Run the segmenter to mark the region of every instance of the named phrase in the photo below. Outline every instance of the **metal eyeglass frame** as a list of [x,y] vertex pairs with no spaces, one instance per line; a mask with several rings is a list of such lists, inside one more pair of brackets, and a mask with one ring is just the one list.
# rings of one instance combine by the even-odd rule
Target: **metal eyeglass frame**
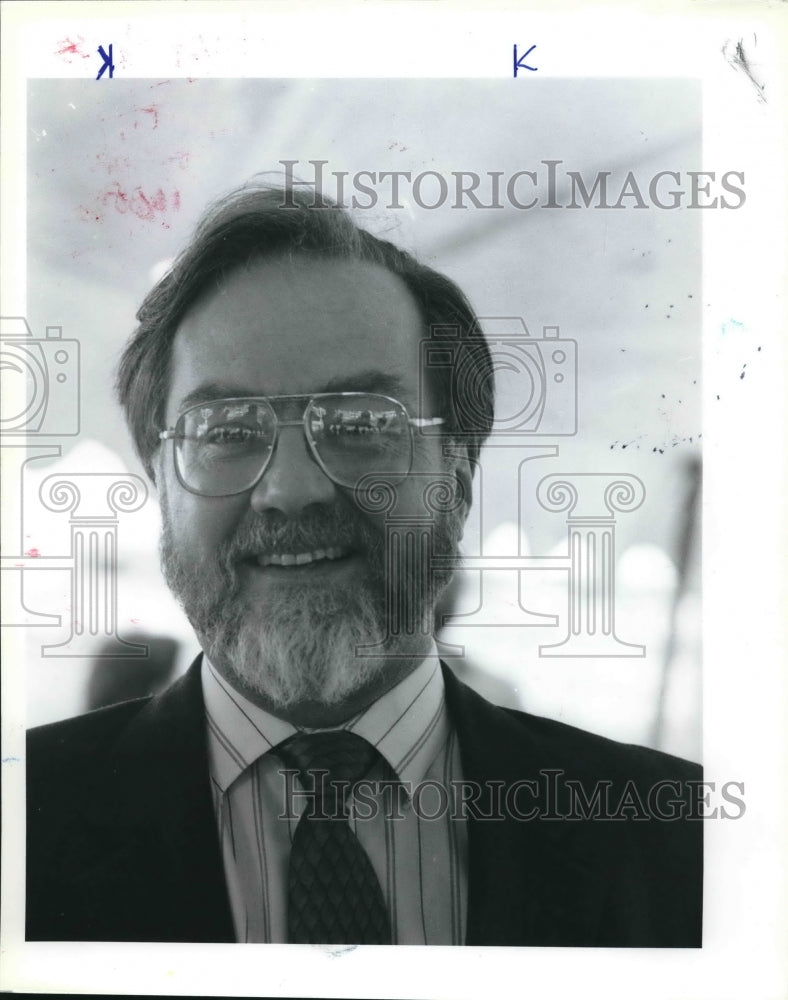
[[[194,489],[185,482],[180,471],[175,448],[173,448],[173,461],[178,481],[185,490],[197,496],[210,497],[235,496],[255,488],[268,468],[278,445],[280,427],[301,426],[312,457],[327,477],[338,486],[347,489],[353,489],[330,472],[321,458],[311,437],[307,421],[308,411],[315,401],[324,398],[374,397],[395,405],[403,411],[407,419],[411,435],[410,459],[407,470],[400,475],[403,479],[410,471],[413,459],[413,439],[412,428],[437,426],[446,422],[444,417],[416,418],[410,416],[405,406],[399,400],[381,393],[351,391],[269,396],[224,397],[201,401],[189,407],[178,416],[175,426],[158,432],[159,441],[185,439],[185,435],[178,433],[178,426],[187,414],[202,407],[224,404],[263,403],[270,405],[274,418],[274,432],[269,454],[253,482],[243,488],[227,493],[207,493]],[[300,420],[280,420],[274,405],[277,401],[305,400],[304,412]]]

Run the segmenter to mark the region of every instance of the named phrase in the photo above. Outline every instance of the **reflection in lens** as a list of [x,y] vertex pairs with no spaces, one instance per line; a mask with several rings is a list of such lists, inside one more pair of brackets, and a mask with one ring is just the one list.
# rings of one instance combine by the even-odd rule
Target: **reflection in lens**
[[274,437],[275,417],[268,404],[235,400],[230,400],[197,406],[182,416],[182,433],[177,439],[177,457],[182,481],[190,488],[205,495],[220,496],[243,491],[255,482],[270,456]]
[[407,414],[399,404],[384,397],[359,394],[335,398],[323,397],[316,401],[308,415],[308,423],[314,449],[330,475],[343,485],[354,486],[362,476],[372,473],[398,477],[406,474],[410,467],[412,444]]

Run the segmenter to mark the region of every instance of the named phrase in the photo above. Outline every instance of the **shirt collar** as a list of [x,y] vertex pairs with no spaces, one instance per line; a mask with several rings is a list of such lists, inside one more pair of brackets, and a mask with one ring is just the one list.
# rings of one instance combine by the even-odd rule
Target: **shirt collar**
[[[444,685],[436,646],[433,641],[431,650],[417,668],[358,715],[341,727],[358,734],[374,745],[407,788],[421,780],[437,756],[449,735],[449,724],[444,695]],[[298,731],[296,727],[254,704],[233,688],[218,672],[207,657],[203,656],[201,675],[208,733],[211,778],[223,794],[245,769],[280,743]]]

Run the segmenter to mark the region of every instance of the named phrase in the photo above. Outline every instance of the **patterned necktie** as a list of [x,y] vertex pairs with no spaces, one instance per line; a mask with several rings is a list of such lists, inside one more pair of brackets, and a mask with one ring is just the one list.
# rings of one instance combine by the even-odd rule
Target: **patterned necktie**
[[367,773],[380,754],[360,736],[344,731],[295,735],[276,748],[275,752],[288,768],[296,770],[303,788],[310,793],[293,837],[288,871],[288,940],[292,943],[357,944],[391,944],[391,932],[384,898],[369,858],[348,825],[344,799],[347,789]]

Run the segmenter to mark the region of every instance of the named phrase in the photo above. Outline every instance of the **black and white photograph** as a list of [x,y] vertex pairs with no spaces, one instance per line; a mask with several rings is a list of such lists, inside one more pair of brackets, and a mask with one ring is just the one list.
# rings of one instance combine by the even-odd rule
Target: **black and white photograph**
[[781,95],[773,76],[779,36],[765,23],[688,20],[669,69],[654,54],[673,24],[656,14],[619,20],[593,60],[585,50],[595,18],[475,12],[405,4],[288,10],[276,4],[107,5],[16,5],[13,48],[4,42],[2,381],[4,726],[3,929],[7,987],[17,992],[257,996],[477,996],[485,990],[517,995],[530,977],[541,996],[598,996],[779,997],[787,979],[776,942],[785,926],[784,810],[775,797],[785,778],[780,489],[785,354],[779,296],[783,200],[776,143]]

